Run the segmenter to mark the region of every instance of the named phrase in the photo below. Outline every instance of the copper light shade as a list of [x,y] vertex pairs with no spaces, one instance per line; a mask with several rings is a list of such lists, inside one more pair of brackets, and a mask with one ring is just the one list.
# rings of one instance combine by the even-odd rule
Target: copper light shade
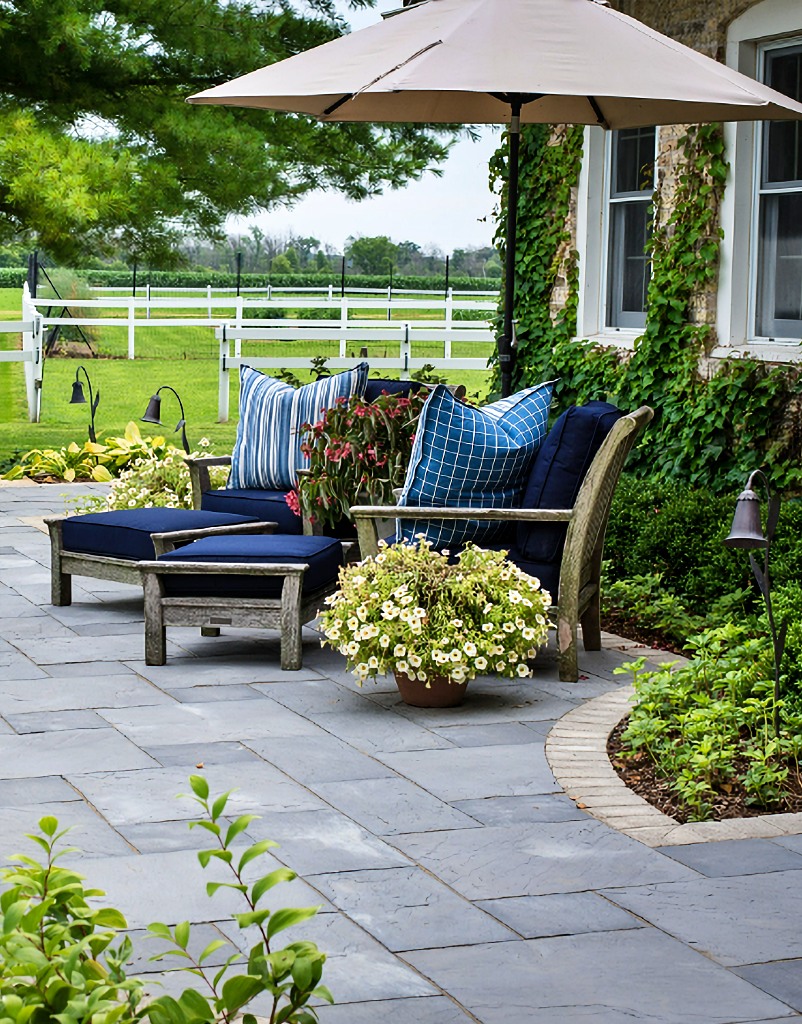
[[761,518],[761,506],[759,497],[755,491],[748,487],[738,497],[730,533],[723,543],[727,547],[745,549],[766,549],[770,543],[764,534]]
[[171,387],[167,385],[162,385],[150,399],[145,414],[141,417],[141,421],[158,425],[163,425],[161,419],[161,402],[160,391],[165,390],[171,391],[178,401],[181,412],[181,417],[174,432],[181,432],[182,445],[186,453],[190,454],[190,449],[187,438],[186,431],[186,421],[182,402],[177,392]]
[[80,373],[83,372],[89,391],[90,419],[88,430],[89,438],[92,443],[96,443],[95,420],[95,413],[99,400],[100,394],[99,389],[94,395],[91,380],[84,366],[79,366],[76,371],[76,378],[72,385],[72,395],[70,400],[70,404],[87,404],[82,383],[80,379]]

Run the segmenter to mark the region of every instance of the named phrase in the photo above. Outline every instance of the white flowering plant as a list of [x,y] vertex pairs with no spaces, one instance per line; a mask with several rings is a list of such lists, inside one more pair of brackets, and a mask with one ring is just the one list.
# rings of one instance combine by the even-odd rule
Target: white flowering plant
[[479,674],[495,674],[507,677],[529,677],[532,673],[528,665],[546,639],[551,595],[541,588],[539,580],[524,573],[502,553],[469,545],[453,560],[447,551],[438,554],[421,535],[417,544],[387,545],[380,540],[378,556],[340,570],[340,589],[326,601],[330,608],[322,615],[323,641],[347,657],[350,668],[359,682],[393,671],[425,682],[428,689],[432,677],[446,677],[457,684],[469,681]]
[[[83,496],[69,503],[77,506],[77,513],[101,512],[124,509],[162,507],[192,509],[192,491],[189,470],[184,461],[186,457],[183,450],[170,445],[159,451],[133,459],[117,478],[111,481],[109,492],[104,496]],[[210,474],[213,487],[224,485],[228,472],[228,467],[211,467]],[[191,457],[211,454],[211,443],[205,437],[199,441],[200,451],[193,452]]]

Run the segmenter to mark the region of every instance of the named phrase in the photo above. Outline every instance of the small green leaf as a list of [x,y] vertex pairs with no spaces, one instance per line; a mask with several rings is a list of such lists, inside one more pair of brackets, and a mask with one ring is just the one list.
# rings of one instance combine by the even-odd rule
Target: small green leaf
[[210,1021],[215,1021],[215,1014],[207,1001],[195,989],[188,989],[184,991],[179,999],[179,1003],[195,1017],[201,1020]]
[[26,912],[30,904],[28,900],[18,900],[11,905],[5,912],[3,922],[3,934],[7,935],[15,929],[16,929]]
[[268,924],[267,934],[268,940],[276,934],[295,924],[299,923],[314,917],[322,905],[317,907],[297,908],[288,908],[276,911],[272,916]]
[[113,908],[103,908],[94,914],[94,922],[96,926],[109,927],[116,929],[123,929],[127,928],[127,922],[124,916],[117,910]]
[[205,778],[197,775],[190,775],[190,784],[193,791],[201,800],[207,800],[209,796],[209,787]]
[[203,950],[198,959],[198,963],[201,964],[210,956],[219,949],[230,944],[226,941],[221,939],[214,940]]
[[259,925],[269,918],[271,911],[268,909],[254,911],[232,915],[238,923],[240,928],[243,929],[255,925]]
[[243,832],[253,820],[257,820],[261,817],[258,815],[247,814],[241,816],[234,822],[228,828],[225,839],[225,845],[227,848],[236,836]]
[[234,889],[243,893],[243,894],[247,894],[248,887],[245,885],[229,883],[221,883],[209,882],[206,887],[208,896],[210,897],[214,895],[218,889],[224,887]]
[[301,991],[305,991],[312,984],[313,976],[311,962],[306,958],[301,957],[295,959],[292,968],[292,976],[296,985]]
[[314,989],[311,995],[314,997],[324,1000],[330,1004],[334,1004],[333,996],[327,987],[323,985],[320,985]]
[[254,884],[252,891],[252,901],[255,906],[264,894],[276,885],[282,882],[290,882],[297,878],[296,874],[286,867],[282,867],[263,877]]
[[253,998],[264,987],[261,979],[245,975],[239,975],[227,980],[222,987],[222,1000],[229,1013],[234,1013]]
[[174,934],[176,944],[181,947],[181,949],[186,950],[190,934],[190,926],[188,921],[186,921],[176,925]]
[[159,922],[155,922],[150,924],[149,924],[147,929],[152,935],[170,940],[172,941],[172,934],[168,926]]
[[226,792],[217,798],[214,802],[212,808],[211,817],[215,822],[222,814],[231,793],[236,791],[236,787]]
[[238,867],[238,871],[240,874],[245,866],[257,857],[261,855],[271,848],[278,848],[279,844],[270,840],[262,840],[248,848],[241,856]]

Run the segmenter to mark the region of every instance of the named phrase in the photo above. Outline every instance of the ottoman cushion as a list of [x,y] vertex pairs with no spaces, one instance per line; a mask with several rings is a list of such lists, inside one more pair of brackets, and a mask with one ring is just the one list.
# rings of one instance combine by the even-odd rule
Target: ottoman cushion
[[219,489],[202,493],[201,507],[204,511],[254,517],[263,522],[277,522],[276,534],[302,534],[302,519],[287,505],[286,498],[287,490],[238,489]]
[[[252,536],[227,536],[204,538],[161,556],[159,561],[259,564],[264,563],[291,564],[305,564],[309,566],[304,576],[303,593],[308,594],[334,582],[343,563],[343,551],[340,541],[325,537],[303,536],[256,535]],[[163,575],[166,592],[172,596],[215,596],[275,598],[281,597],[284,576],[261,576],[232,574],[211,574]]]
[[155,559],[155,553],[150,534],[237,524],[259,521],[255,517],[175,508],[152,508],[148,509],[130,509],[88,514],[65,519],[63,523],[63,543],[65,550],[137,561]]

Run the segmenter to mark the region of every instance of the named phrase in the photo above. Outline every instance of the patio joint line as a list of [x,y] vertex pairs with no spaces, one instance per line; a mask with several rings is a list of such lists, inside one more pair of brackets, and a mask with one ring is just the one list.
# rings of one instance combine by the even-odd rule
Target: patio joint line
[[631,708],[632,686],[623,686],[588,701],[559,719],[548,734],[545,747],[547,760],[556,780],[569,797],[589,815],[649,847],[681,845],[747,838],[776,838],[780,836],[802,834],[802,813],[779,813],[717,821],[680,823],[674,818],[663,813],[624,784],[611,764],[607,751],[609,735]]

